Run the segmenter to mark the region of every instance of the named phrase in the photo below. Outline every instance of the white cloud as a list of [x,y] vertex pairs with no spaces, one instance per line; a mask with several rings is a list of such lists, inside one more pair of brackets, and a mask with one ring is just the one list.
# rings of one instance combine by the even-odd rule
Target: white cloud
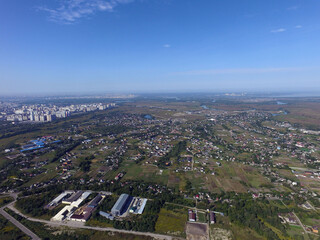
[[271,33],[279,33],[284,32],[287,30],[284,28],[281,28],[277,29],[271,30]]
[[172,46],[170,44],[166,44],[162,46],[165,48],[170,48]]
[[295,28],[299,29],[303,27],[301,25],[297,25],[296,24]]
[[109,11],[109,12],[113,11],[116,6],[134,1],[135,0],[63,0],[59,2],[59,7],[53,8],[43,6],[36,9],[47,12],[49,14],[48,19],[51,21],[60,23],[65,24],[71,24],[84,17],[87,17],[99,11]]

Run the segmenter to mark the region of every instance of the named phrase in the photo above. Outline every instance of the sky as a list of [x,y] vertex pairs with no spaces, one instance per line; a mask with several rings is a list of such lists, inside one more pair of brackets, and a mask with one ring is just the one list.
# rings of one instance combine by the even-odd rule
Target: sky
[[105,93],[180,92],[255,91],[309,91],[320,92],[320,0],[151,0],[0,0],[0,95],[50,93]]

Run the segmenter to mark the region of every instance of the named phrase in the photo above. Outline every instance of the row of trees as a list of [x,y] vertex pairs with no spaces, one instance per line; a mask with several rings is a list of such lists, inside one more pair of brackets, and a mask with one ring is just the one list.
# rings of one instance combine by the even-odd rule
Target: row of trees
[[62,144],[66,144],[66,146],[55,149],[55,154],[51,161],[52,162],[54,162],[58,160],[68,152],[72,151],[75,148],[81,144],[81,142],[79,139],[78,141],[70,142],[66,141],[62,142]]
[[175,145],[172,149],[172,150],[162,157],[159,160],[157,164],[160,167],[165,167],[166,165],[166,163],[170,162],[171,158],[178,160],[179,157],[182,152],[185,151],[187,144],[187,142],[185,141],[181,141]]
[[16,201],[16,205],[23,213],[36,217],[48,214],[52,216],[57,212],[53,210],[51,211],[48,210],[43,207],[50,202],[55,196],[55,192],[47,192],[42,194],[27,197],[23,198],[19,198],[17,202]]
[[94,155],[91,155],[86,157],[82,160],[81,160],[79,165],[80,169],[84,172],[89,172],[91,167],[91,160],[93,160],[95,158]]

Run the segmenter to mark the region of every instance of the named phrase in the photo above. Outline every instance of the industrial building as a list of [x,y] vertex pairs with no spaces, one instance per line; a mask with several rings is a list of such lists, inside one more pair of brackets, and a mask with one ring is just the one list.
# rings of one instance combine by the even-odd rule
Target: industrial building
[[147,199],[135,198],[134,199],[132,205],[129,211],[131,213],[138,214],[142,214],[146,205],[147,201]]
[[[92,214],[95,210],[99,203],[103,198],[101,194],[99,193],[97,196],[86,205],[77,209],[74,213],[70,218],[70,220],[76,221],[85,222],[90,218]],[[79,199],[85,198],[90,195],[87,194],[91,192],[86,192],[82,194],[82,195]],[[73,205],[72,203],[71,205]]]
[[75,201],[70,204],[75,207],[79,207],[82,202],[91,194],[91,191],[85,191],[87,192],[83,192],[79,198]]
[[[89,190],[87,191],[77,191],[69,190],[62,193],[50,202],[45,208],[53,208],[61,203],[61,202],[68,205],[58,212],[55,216],[51,218],[51,221],[66,221],[70,220],[80,222],[86,222],[90,218],[97,207],[103,200],[106,194],[111,194],[109,193],[101,192],[96,195],[91,201],[87,203],[82,206],[81,205],[93,192]],[[109,214],[108,219],[113,219],[113,215]],[[127,198],[123,200],[125,200],[125,204],[130,203]]]
[[121,195],[113,207],[111,211],[112,215],[117,216],[121,215],[125,209],[126,206],[129,206],[132,200],[132,198],[127,194],[121,194]]
[[100,210],[99,214],[104,217],[110,220],[114,220],[114,218],[111,214],[101,211]]
[[61,221],[68,217],[68,215],[70,215],[74,210],[76,208],[70,205],[69,205],[67,206],[66,206],[54,216],[51,220],[54,221]]
[[78,208],[81,204],[92,192],[90,191],[84,191],[86,192],[80,191],[75,192],[73,191],[65,191],[65,192],[61,194],[52,201],[49,205],[51,204],[55,204],[59,202],[63,199],[69,194],[72,194],[69,198],[62,201],[62,203],[67,204],[64,208],[55,215],[51,220],[56,221],[71,220],[83,222],[86,222],[91,216],[96,207],[104,197],[100,194],[99,194],[92,200],[86,205],[79,208]]
[[99,193],[88,205],[88,207],[95,208],[99,203],[102,199],[102,195]]
[[22,149],[19,151],[22,152],[29,151],[39,149],[44,147],[44,142],[43,142],[39,140],[32,140],[29,142],[31,143],[23,146],[22,145]]
[[69,198],[62,201],[62,203],[66,204],[70,204],[75,201],[78,200],[83,193],[83,191],[78,191],[74,193],[69,197]]
[[62,193],[50,202],[45,208],[52,208],[56,206],[67,196],[75,192],[73,191],[66,191]]
[[95,209],[96,208],[87,207],[83,206],[85,207],[82,207],[78,209],[74,212],[70,218],[70,220],[82,222],[86,222],[91,216],[93,212]]

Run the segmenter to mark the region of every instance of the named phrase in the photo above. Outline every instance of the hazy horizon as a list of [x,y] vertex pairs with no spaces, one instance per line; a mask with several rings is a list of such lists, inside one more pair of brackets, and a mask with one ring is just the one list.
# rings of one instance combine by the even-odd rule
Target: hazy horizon
[[81,99],[79,98],[88,99],[92,98],[101,99],[109,99],[116,98],[120,99],[141,98],[158,97],[163,98],[186,97],[191,96],[189,97],[214,98],[234,97],[253,98],[302,98],[313,97],[317,98],[320,97],[320,91],[229,91],[225,91],[180,91],[182,92],[176,91],[158,92],[154,91],[146,92],[53,92],[31,93],[18,93],[0,94],[0,99],[21,99],[25,98],[28,99],[36,98],[53,99]]

